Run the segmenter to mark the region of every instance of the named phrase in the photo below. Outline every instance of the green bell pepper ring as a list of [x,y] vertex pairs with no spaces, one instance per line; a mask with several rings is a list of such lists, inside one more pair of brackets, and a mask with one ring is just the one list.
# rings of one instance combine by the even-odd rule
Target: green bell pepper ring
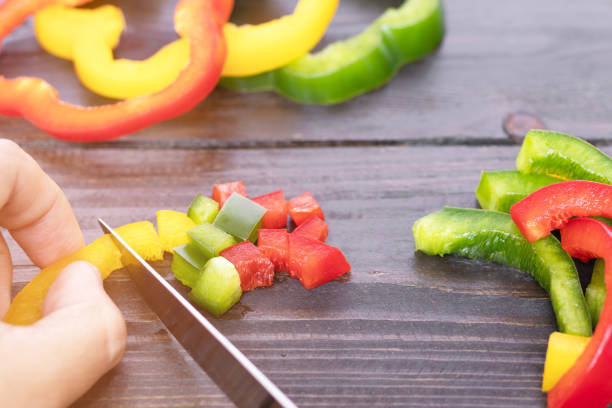
[[230,89],[246,91],[274,91],[297,102],[312,104],[332,104],[341,102],[379,87],[388,82],[397,72],[402,65],[423,58],[439,46],[444,36],[444,20],[441,0],[407,0],[398,9],[389,9],[360,34],[347,40],[331,44],[317,54],[307,54],[284,67],[254,76],[222,78],[221,85]]
[[530,244],[522,235],[508,214],[495,211],[446,207],[442,210],[428,215],[416,221],[413,226],[416,250],[420,250],[429,255],[441,255],[452,254],[470,258],[491,261],[511,266],[521,270],[533,277],[550,296],[553,309],[555,313],[559,330],[565,333],[586,336],[592,335],[591,321],[575,265],[570,257],[562,248],[558,240],[551,235]]

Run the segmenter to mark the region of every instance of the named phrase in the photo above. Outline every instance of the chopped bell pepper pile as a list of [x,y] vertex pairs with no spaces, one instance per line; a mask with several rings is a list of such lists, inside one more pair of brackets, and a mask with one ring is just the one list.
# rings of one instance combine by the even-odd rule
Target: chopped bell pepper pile
[[[204,220],[201,216],[207,198],[198,193],[187,211],[197,225],[184,233],[187,237],[187,243],[175,248],[172,269],[175,276],[184,284],[192,288],[191,299],[218,316],[226,312],[240,297],[235,296],[236,291],[245,292],[260,287],[273,285],[275,272],[286,271],[292,277],[298,279],[306,289],[311,289],[335,279],[350,271],[350,266],[340,250],[324,243],[328,233],[328,227],[324,220],[324,212],[309,191],[287,202],[281,189],[249,200],[243,181],[213,185],[212,200],[218,202],[220,209],[214,217]],[[228,287],[221,282],[217,283],[211,276],[228,277],[227,266],[222,265],[224,274],[206,272],[214,267],[209,262],[219,257],[227,259],[235,267],[235,275],[240,278]],[[288,214],[298,227],[291,233],[286,229]],[[220,298],[218,292],[205,289],[211,285],[224,289],[218,289],[227,294],[226,298]],[[205,278],[209,284],[203,286],[198,282]],[[215,301],[207,300],[212,296]]]
[[[612,281],[612,159],[590,144],[578,138],[551,131],[533,130],[526,135],[517,159],[517,171],[508,170],[483,173],[476,194],[482,210],[446,208],[416,221],[413,228],[416,249],[431,255],[452,254],[477,259],[489,260],[514,266],[532,275],[550,295],[560,331],[552,334],[549,339],[542,389],[548,392],[548,407],[605,407],[612,402],[612,382],[608,375],[612,365],[612,299],[608,299],[606,282]],[[571,257],[585,260],[598,258],[586,299]],[[549,232],[560,228],[561,244]]]
[[78,78],[86,88],[102,96],[125,100],[97,107],[75,106],[59,100],[57,91],[42,79],[26,77],[8,79],[0,76],[0,115],[22,117],[56,138],[76,142],[93,142],[121,137],[189,111],[207,96],[224,75],[223,86],[244,90],[272,90],[298,102],[316,104],[338,103],[374,89],[388,82],[404,64],[423,58],[439,47],[444,35],[444,21],[441,0],[406,0],[400,8],[388,10],[361,34],[346,41],[333,43],[317,54],[308,54],[322,38],[336,11],[340,0],[299,0],[292,14],[260,24],[237,26],[227,21],[234,5],[232,0],[181,0],[176,7],[175,28],[180,37],[145,60],[114,59],[113,52],[125,27],[125,21],[120,8],[108,5],[93,9],[75,8],[92,0],[7,0],[0,4],[0,41],[29,16],[35,15],[35,34],[40,45],[52,55],[72,61]]
[[[327,224],[322,220],[317,221],[309,220],[308,232],[290,232],[286,229],[262,229],[261,224],[264,219],[265,208],[241,195],[247,195],[242,182],[215,185],[213,191],[239,190],[226,199],[223,208],[217,213],[217,207],[211,206],[207,198],[200,194],[192,201],[187,214],[169,210],[157,211],[157,232],[151,222],[136,222],[116,229],[120,236],[147,261],[161,261],[165,251],[173,254],[171,269],[176,279],[192,289],[189,296],[191,300],[217,316],[222,315],[241,298],[242,293],[260,287],[273,285],[275,272],[284,271],[298,279],[306,289],[311,289],[335,279],[350,271],[350,266],[340,250],[323,242],[328,230]],[[19,325],[33,324],[41,318],[44,299],[49,288],[62,269],[70,263],[79,260],[88,261],[97,267],[105,280],[113,271],[123,267],[121,252],[109,235],[104,235],[80,251],[45,268],[17,294],[3,320],[7,323]],[[266,202],[276,210],[282,204],[286,224],[288,215],[283,194],[281,190],[268,195]],[[202,207],[206,210],[214,209],[215,215],[207,214],[202,220]],[[279,214],[275,214],[272,226],[279,226]],[[253,234],[257,245],[249,240]],[[220,215],[222,220],[217,222]]]

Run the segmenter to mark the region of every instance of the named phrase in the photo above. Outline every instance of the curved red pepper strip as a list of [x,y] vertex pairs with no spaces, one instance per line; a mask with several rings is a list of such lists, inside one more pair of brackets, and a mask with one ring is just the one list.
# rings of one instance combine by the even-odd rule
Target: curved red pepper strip
[[612,217],[612,185],[588,181],[566,181],[541,188],[513,205],[510,210],[510,214],[519,229],[528,241],[533,242],[548,235],[551,230],[559,229],[573,217],[595,216]]
[[[48,133],[62,140],[85,142],[108,140],[137,131],[154,124],[177,116],[191,109],[207,96],[217,83],[222,71],[226,55],[226,49],[222,28],[231,11],[233,0],[180,0],[176,8],[174,22],[177,34],[188,39],[191,45],[190,60],[175,82],[160,92],[107,105],[92,107],[77,106],[59,100],[56,89],[41,79],[28,77],[9,79],[0,76],[0,114],[11,116],[21,116]],[[26,18],[41,8],[58,1],[46,0],[7,0],[0,5],[0,41]],[[63,0],[63,4],[78,5],[90,0]]]
[[[561,378],[548,394],[548,406],[552,408],[568,407],[604,407],[612,401],[612,382],[610,375],[612,368],[612,297],[608,295],[605,300],[598,324],[592,338],[583,352],[574,364]],[[572,256],[586,260],[592,258],[604,258],[605,264],[605,278],[608,294],[612,293],[612,229],[599,220],[588,218],[576,218],[569,221],[567,225],[561,230],[561,239],[563,248]]]

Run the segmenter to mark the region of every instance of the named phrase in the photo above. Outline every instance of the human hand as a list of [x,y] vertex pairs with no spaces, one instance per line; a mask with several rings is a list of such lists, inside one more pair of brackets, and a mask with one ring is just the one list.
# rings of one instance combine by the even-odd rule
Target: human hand
[[[69,405],[85,392],[106,372],[118,363],[124,352],[126,340],[125,323],[121,314],[104,290],[99,272],[93,265],[85,262],[75,262],[64,269],[50,288],[44,302],[42,319],[31,326],[13,326],[0,322],[0,407],[59,407]],[[68,201],[58,186],[47,176],[33,159],[11,141],[0,139],[0,226],[5,227],[34,263],[42,268],[84,247],[83,237]],[[12,263],[7,244],[0,232],[0,317],[6,313],[9,304],[12,275]]]

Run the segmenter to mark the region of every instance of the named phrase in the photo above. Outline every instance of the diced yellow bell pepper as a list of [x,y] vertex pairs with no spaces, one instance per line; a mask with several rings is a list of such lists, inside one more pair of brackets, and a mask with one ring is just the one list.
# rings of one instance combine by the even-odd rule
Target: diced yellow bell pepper
[[[93,92],[110,98],[125,99],[157,92],[172,84],[189,61],[190,47],[188,40],[181,38],[161,48],[157,53],[145,60],[114,59],[112,50],[117,46],[121,33],[126,26],[121,9],[108,5],[93,9],[72,8],[62,5],[52,5],[35,14],[35,33],[40,45],[48,52],[58,57],[73,60],[77,75],[82,83]],[[227,57],[223,72],[223,76],[248,76],[272,70],[284,66],[308,52],[319,42],[337,9],[339,0],[300,0],[292,14],[258,25],[235,25],[228,22],[224,27],[224,34],[227,44]]]
[[187,232],[196,226],[195,222],[184,213],[170,210],[160,210],[156,212],[157,218],[157,226],[160,239],[163,249],[167,252],[173,252],[173,248],[187,244],[189,240]]
[[[110,235],[104,235],[74,254],[56,262],[44,269],[16,295],[3,319],[7,323],[18,325],[29,325],[39,320],[42,316],[42,306],[46,295],[51,285],[59,274],[68,264],[80,260],[88,261],[98,268],[104,280],[114,271],[123,267],[120,250],[115,244]],[[163,260],[163,253],[161,243],[153,225],[146,221],[126,225],[116,229],[120,236],[146,260]]]
[[550,335],[547,350],[543,376],[542,391],[547,392],[554,387],[557,382],[569,369],[575,362],[585,348],[589,341],[590,337],[577,336],[558,332],[554,332]]

